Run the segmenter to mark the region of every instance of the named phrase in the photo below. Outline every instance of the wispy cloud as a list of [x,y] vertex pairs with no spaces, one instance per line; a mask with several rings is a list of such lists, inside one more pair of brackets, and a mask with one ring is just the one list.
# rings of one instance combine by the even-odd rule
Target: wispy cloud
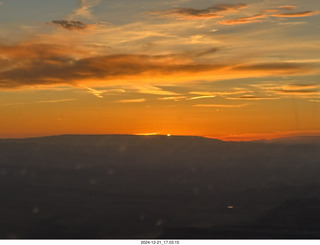
[[139,103],[144,102],[147,100],[143,98],[139,98],[141,99],[130,99],[118,100],[115,102],[120,103]]
[[233,97],[229,97],[226,99],[231,100],[272,100],[281,99],[278,97],[269,97],[271,96],[267,97],[261,96],[247,95],[243,95],[245,96]]
[[169,91],[164,90],[158,87],[149,85],[145,85],[143,86],[134,86],[134,89],[137,90],[137,93],[147,94],[160,95],[178,95],[177,93]]
[[248,92],[244,90],[240,90],[238,91],[224,91],[220,92],[216,91],[217,92],[205,91],[195,91],[189,92],[189,94],[193,94],[203,96],[222,96],[222,97],[230,95],[242,94]]
[[77,99],[73,99],[72,98],[68,99],[64,99],[50,100],[39,101],[31,102],[25,102],[13,103],[0,105],[3,106],[10,106],[23,105],[34,104],[51,103],[58,103],[63,102],[74,101]]
[[[148,12],[150,15],[154,15],[159,17],[163,17],[182,20],[190,20],[205,19],[220,18],[225,17],[224,12],[237,12],[242,9],[248,7],[248,4],[221,4],[210,7],[204,9],[186,8],[178,8],[162,10],[156,10]],[[263,22],[270,18],[271,16],[276,17],[304,17],[309,16],[316,15],[320,12],[318,11],[290,12],[286,12],[297,9],[297,6],[291,5],[283,5],[273,9],[268,9],[264,10],[257,14],[252,16],[243,17],[232,19],[228,19],[222,20],[217,22],[217,24],[226,25],[230,25],[245,24],[252,23]]]
[[311,95],[320,95],[320,91],[319,87],[315,86],[308,86],[290,85],[285,85],[276,89],[275,92],[279,94],[291,94],[304,95],[302,94]]
[[34,102],[37,103],[57,103],[62,102],[73,101],[77,99],[60,99],[58,100],[49,100]]
[[247,104],[233,104],[235,105],[227,104],[198,104],[192,106],[194,107],[207,107],[211,108],[209,107],[218,108],[239,108],[244,107],[250,105],[250,104],[245,103]]
[[162,97],[157,99],[162,100],[171,100],[178,101],[182,100],[186,98],[186,96],[171,96],[169,97]]
[[307,72],[308,68],[305,63],[283,62],[275,62],[271,63],[260,63],[244,65],[236,66],[235,69],[238,70],[247,70],[254,71],[252,70],[268,71],[272,71],[276,72],[280,74],[283,72],[287,74],[301,72]]
[[303,98],[313,98],[320,95],[320,86],[313,84],[290,84],[280,85],[280,86],[276,84],[257,84],[255,85],[250,85],[252,86],[261,89],[262,93],[264,90],[265,92],[270,95],[267,97],[291,96],[295,96]]
[[250,23],[261,22],[265,21],[262,19],[265,19],[269,16],[262,14],[258,14],[253,16],[245,17],[234,19],[224,20],[217,22],[218,24],[227,25],[245,24]]
[[215,95],[204,95],[202,96],[197,96],[189,98],[188,100],[196,100],[200,99],[213,98],[217,96]]
[[91,88],[88,87],[83,85],[79,85],[82,87],[88,90],[88,92],[99,98],[104,98],[102,94],[106,92],[108,90],[98,90]]
[[82,17],[88,19],[93,19],[92,12],[92,8],[96,6],[100,3],[100,0],[80,0],[79,3],[79,7],[77,8],[73,11],[74,13],[69,16],[68,19],[74,19],[80,17]]
[[[192,57],[200,57],[212,54],[217,52],[221,50],[220,49],[215,47],[213,48],[211,48],[203,50],[192,51],[188,51],[188,55]],[[200,38],[202,37],[201,35]]]
[[222,20],[217,22],[219,24],[226,25],[230,25],[245,24],[252,23],[263,22],[270,18],[271,16],[276,17],[304,17],[309,16],[316,15],[320,12],[318,11],[314,11],[294,12],[289,12],[279,13],[279,11],[288,11],[297,9],[297,6],[291,5],[283,5],[285,6],[280,6],[274,9],[267,9],[262,11],[263,14],[257,14],[252,16],[233,19]]
[[282,5],[284,6],[279,6],[278,9],[288,10],[287,11],[298,9],[297,8],[297,6],[293,5]]
[[282,88],[286,90],[299,90],[303,89],[304,90],[318,90],[320,87],[319,85],[311,84],[286,84],[288,85],[283,85]]
[[271,16],[278,17],[293,17],[291,18],[298,17],[305,17],[309,16],[318,15],[319,13],[319,11],[303,11],[305,12],[301,12],[287,13],[282,13],[274,14]]
[[165,17],[169,18],[185,20],[202,19],[207,19],[218,18],[222,17],[221,13],[230,11],[234,12],[247,7],[247,4],[218,4],[220,5],[215,5],[204,9],[186,8],[181,8],[169,9],[161,11],[153,11],[149,12],[149,14],[161,17]]

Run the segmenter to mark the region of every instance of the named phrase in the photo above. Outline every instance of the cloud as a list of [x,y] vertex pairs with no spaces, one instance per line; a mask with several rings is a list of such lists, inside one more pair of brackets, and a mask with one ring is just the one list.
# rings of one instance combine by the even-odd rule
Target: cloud
[[280,95],[291,96],[297,96],[303,98],[311,98],[318,97],[320,94],[320,87],[319,85],[311,84],[287,84],[279,86],[280,85],[274,84],[256,84],[250,86],[255,87],[266,93],[268,97],[272,97],[272,95],[276,97]]
[[135,86],[135,90],[136,89],[138,93],[146,94],[161,95],[178,95],[177,93],[169,91],[166,91],[158,87],[149,85],[144,85],[146,86]]
[[73,11],[74,13],[69,16],[68,19],[73,19],[76,17],[82,17],[88,19],[93,19],[92,12],[92,8],[99,4],[100,2],[100,0],[79,0],[79,7],[77,8]]
[[115,101],[118,103],[139,103],[144,102],[147,100],[143,98],[139,99],[128,99]]
[[248,17],[244,17],[235,19],[224,20],[217,22],[218,24],[227,25],[245,24],[250,23],[263,22],[264,20],[262,19],[266,19],[268,17],[267,15],[259,14],[257,15],[252,16]]
[[[316,68],[308,63],[291,63],[287,62],[269,63],[237,64],[219,63],[219,61],[205,63],[198,61],[192,56],[179,54],[155,55],[126,54],[95,56],[86,57],[87,53],[77,50],[75,46],[52,45],[46,44],[22,44],[9,46],[5,45],[0,45],[0,52],[2,56],[0,59],[0,88],[4,89],[21,87],[25,86],[48,85],[66,85],[77,86],[81,84],[89,87],[133,83],[144,85],[154,84],[165,81],[172,83],[191,81],[196,79],[217,80],[235,78],[268,76],[279,75],[309,74]],[[177,95],[176,93],[160,89],[156,87],[145,87],[140,89],[140,93],[149,93],[161,95]]]
[[98,90],[91,88],[88,87],[83,85],[79,85],[82,87],[88,90],[88,92],[99,98],[104,98],[102,94],[108,91],[106,90]]
[[209,49],[197,51],[189,51],[188,54],[189,56],[196,57],[200,57],[212,54],[217,52],[220,51],[220,48],[209,48]]
[[214,5],[214,6],[203,9],[185,8],[181,8],[169,9],[161,11],[152,11],[148,13],[156,16],[176,19],[185,20],[202,19],[206,19],[219,18],[223,16],[219,15],[224,12],[228,12],[230,11],[234,12],[247,7],[247,4],[220,4],[218,5]]
[[244,107],[249,105],[251,104],[233,104],[235,105],[227,104],[197,104],[192,107],[206,107],[221,108],[239,108]]
[[291,84],[287,85],[284,85],[280,87],[276,88],[275,87],[275,92],[279,94],[306,94],[310,95],[315,94],[320,94],[320,87],[316,85],[304,84]]
[[167,97],[157,98],[160,100],[172,100],[177,101],[187,98],[184,96],[169,96],[171,97]]
[[266,21],[270,16],[277,17],[303,17],[315,15],[319,13],[319,11],[307,11],[303,12],[285,13],[275,13],[273,12],[278,12],[280,10],[284,10],[288,11],[296,9],[297,7],[293,5],[286,5],[282,6],[277,7],[279,8],[273,9],[268,9],[263,11],[264,14],[259,14],[247,17],[225,20],[218,21],[217,24],[228,25],[244,24],[262,22]]
[[47,24],[52,24],[61,28],[66,29],[72,31],[82,31],[94,28],[97,25],[91,24],[86,24],[80,21],[66,20],[54,20],[51,22]]
[[50,100],[41,101],[31,102],[27,102],[15,103],[0,105],[3,106],[10,106],[23,105],[34,104],[51,103],[58,103],[63,102],[74,101],[77,99],[73,99],[72,98],[68,99],[64,99]]
[[299,89],[297,90],[302,89],[318,89],[320,87],[319,85],[311,84],[288,84],[281,87],[284,89],[290,90],[294,89],[292,90]]
[[278,97],[267,97],[259,96],[247,95],[243,95],[245,96],[235,97],[229,97],[226,99],[231,100],[270,100],[281,99]]
[[38,103],[58,103],[60,102],[73,101],[77,99],[60,99],[58,100],[50,100],[35,102]]
[[308,71],[309,67],[304,63],[300,63],[280,62],[276,62],[272,63],[261,63],[244,65],[240,65],[235,67],[234,69],[237,70],[242,70],[255,71],[253,70],[260,71],[267,71],[274,72],[278,74],[282,74],[283,73],[288,74],[299,73],[303,73]]
[[[29,64],[33,61],[40,60],[45,63],[48,62],[53,63],[61,61],[62,64],[70,62],[70,56],[77,56],[83,54],[83,52],[73,46],[67,46],[56,44],[48,44],[26,43],[21,44],[11,45],[0,45],[0,50],[2,61],[17,63],[21,64],[26,60]],[[4,68],[5,64],[3,64],[2,69]]]
[[248,92],[246,91],[243,90],[239,91],[234,91],[222,92],[218,92],[202,91],[195,91],[189,92],[189,94],[193,94],[203,96],[221,96],[223,97],[229,95],[242,94]]
[[278,9],[281,9],[289,11],[289,10],[293,10],[297,9],[297,6],[291,5],[286,5],[282,6],[279,6]]
[[[140,77],[152,78],[172,75],[177,74],[183,75],[217,70],[222,68],[222,65],[206,64],[198,64],[191,62],[189,58],[174,58],[170,55],[159,56],[126,54],[122,55],[112,55],[98,56],[79,59],[72,57],[72,53],[68,55],[68,47],[52,45],[24,45],[20,46],[0,46],[0,52],[5,58],[1,59],[2,66],[0,72],[0,87],[5,88],[10,88],[35,85],[66,84],[73,85],[80,84],[84,81],[91,82],[95,81],[121,79],[126,80]],[[175,93],[153,88],[150,88],[141,92],[165,95],[175,95]]]
[[200,99],[213,98],[217,96],[213,95],[204,95],[202,96],[198,96],[189,98],[188,100],[196,100]]
[[278,17],[304,17],[311,16],[319,14],[319,11],[304,11],[306,12],[302,12],[288,13],[284,13],[274,14],[271,16]]
[[276,91],[277,94],[288,95],[300,95],[298,96],[303,95],[320,95],[320,92],[319,91],[311,90],[280,90]]

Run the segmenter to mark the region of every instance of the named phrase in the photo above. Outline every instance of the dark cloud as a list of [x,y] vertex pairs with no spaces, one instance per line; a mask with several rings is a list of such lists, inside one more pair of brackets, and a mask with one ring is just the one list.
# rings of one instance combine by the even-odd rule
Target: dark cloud
[[185,80],[194,77],[198,78],[202,75],[212,79],[218,75],[221,76],[227,75],[237,77],[248,73],[248,76],[265,75],[269,76],[273,75],[282,74],[288,75],[305,73],[307,69],[306,64],[290,63],[276,63],[241,65],[237,65],[218,63],[199,63],[193,58],[217,51],[216,49],[205,50],[195,54],[186,54],[150,55],[129,54],[96,56],[83,58],[84,54],[77,50],[73,47],[60,45],[28,44],[22,44],[13,46],[0,46],[0,52],[2,56],[0,60],[0,88],[16,88],[24,86],[37,85],[43,85],[66,84],[74,86],[80,83],[88,81],[112,81],[117,79],[138,81],[143,79],[152,80],[169,76],[176,79],[179,77]]
[[209,55],[217,52],[221,49],[217,48],[210,48],[212,49],[201,50],[199,51],[189,52],[189,55],[195,57],[199,57]]
[[183,8],[168,9],[163,11],[152,11],[148,14],[155,15],[162,17],[167,17],[177,19],[207,19],[223,17],[219,14],[228,11],[236,11],[239,9],[247,7],[247,4],[219,4],[205,9]]
[[253,70],[260,71],[270,71],[274,72],[278,74],[290,74],[307,72],[310,68],[304,63],[294,63],[280,62],[277,62],[273,63],[261,63],[244,65],[240,65],[235,67],[234,69],[237,70],[242,70],[255,71]]
[[66,20],[54,20],[49,24],[53,24],[59,27],[72,31],[81,31],[89,29],[90,29],[95,25],[92,25],[86,24],[80,21]]
[[51,61],[57,58],[61,59],[61,57],[66,57],[69,55],[78,55],[83,53],[75,47],[66,46],[57,44],[41,44],[25,43],[27,44],[9,45],[0,45],[0,52],[2,57],[9,62],[23,62],[27,61],[31,62],[33,60],[40,60],[44,61],[51,60]]
[[11,88],[32,85],[67,84],[74,85],[84,80],[88,80],[101,79],[110,80],[118,78],[128,78],[136,76],[157,76],[175,74],[187,74],[215,70],[220,69],[224,65],[202,64],[190,63],[189,58],[173,55],[157,55],[159,56],[126,54],[122,55],[109,55],[78,59],[73,58],[67,47],[56,46],[40,45],[24,45],[20,46],[2,46],[0,49],[7,58],[0,60],[2,66],[0,70],[0,87],[5,88]]

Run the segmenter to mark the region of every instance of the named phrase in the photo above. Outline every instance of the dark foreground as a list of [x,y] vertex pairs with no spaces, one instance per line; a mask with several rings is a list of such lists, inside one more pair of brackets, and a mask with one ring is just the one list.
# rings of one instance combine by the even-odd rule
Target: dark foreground
[[0,140],[0,238],[173,238],[177,239],[192,238],[320,238],[320,140],[316,137],[293,141],[288,140],[272,142],[225,142],[197,137],[135,136],[75,136],[71,135],[17,140]]

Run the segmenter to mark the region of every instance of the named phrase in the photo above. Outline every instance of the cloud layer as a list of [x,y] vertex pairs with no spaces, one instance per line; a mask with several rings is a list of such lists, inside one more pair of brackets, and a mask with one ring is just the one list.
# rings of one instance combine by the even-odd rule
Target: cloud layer
[[[158,10],[150,11],[149,14],[155,16],[183,20],[211,19],[216,18],[223,18],[227,12],[239,12],[240,10],[249,6],[248,4],[221,4],[212,6],[204,9],[186,8],[177,8],[164,10],[162,11]],[[251,23],[262,22],[271,17],[304,17],[316,15],[320,12],[316,11],[292,12],[287,12],[297,9],[297,6],[291,5],[285,5],[272,9],[266,9],[261,12],[254,15],[232,19],[228,19],[222,20],[217,22],[217,24],[227,25],[244,24]]]
[[[297,74],[304,74],[312,70],[312,67],[305,63],[289,63],[285,62],[267,63],[233,64],[235,63],[204,63],[193,60],[193,54],[190,56],[178,54],[156,55],[123,54],[119,55],[111,55],[93,56],[76,58],[81,52],[68,46],[58,45],[28,44],[11,46],[0,45],[0,51],[2,55],[0,62],[2,65],[0,72],[0,88],[10,88],[34,85],[67,84],[74,86],[82,82],[96,81],[98,83],[102,81],[122,80],[126,81],[135,80],[150,80],[150,83],[162,78],[171,79],[178,81],[187,81],[196,77],[205,77],[208,79],[214,79],[226,77],[247,77],[265,75],[270,76],[280,74],[288,75]],[[158,90],[152,93],[160,93]]]
[[218,4],[220,5],[215,5],[207,8],[205,9],[185,8],[181,8],[169,9],[161,11],[152,11],[148,14],[155,15],[160,17],[164,17],[178,19],[184,20],[183,19],[189,20],[187,19],[206,19],[219,18],[223,16],[219,15],[225,12],[236,11],[240,10],[238,9],[246,8],[248,4]]
[[271,16],[278,17],[292,17],[290,18],[299,17],[304,17],[311,16],[319,14],[319,11],[303,11],[305,12],[300,12],[286,13],[282,13],[274,14]]

